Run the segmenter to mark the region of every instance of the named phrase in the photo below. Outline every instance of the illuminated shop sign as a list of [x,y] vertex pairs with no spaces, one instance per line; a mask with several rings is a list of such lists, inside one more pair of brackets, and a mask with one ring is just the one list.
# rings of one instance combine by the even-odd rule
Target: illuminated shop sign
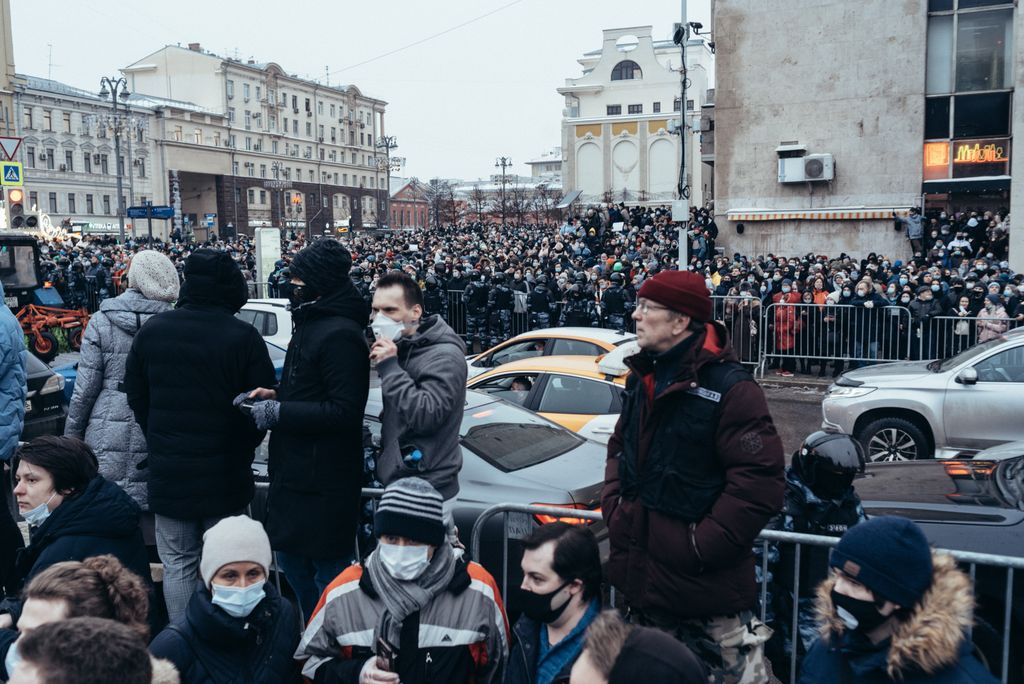
[[979,141],[961,141],[955,143],[953,159],[953,164],[973,164],[1004,163],[1009,161],[1007,141],[995,141],[991,142]]

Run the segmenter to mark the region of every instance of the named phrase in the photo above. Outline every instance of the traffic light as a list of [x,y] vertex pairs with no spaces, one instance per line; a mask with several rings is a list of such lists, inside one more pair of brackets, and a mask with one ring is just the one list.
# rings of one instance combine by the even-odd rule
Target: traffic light
[[17,187],[7,189],[6,193],[5,204],[8,222],[7,223],[10,228],[16,229],[25,227],[26,219],[24,205],[24,192],[22,188]]

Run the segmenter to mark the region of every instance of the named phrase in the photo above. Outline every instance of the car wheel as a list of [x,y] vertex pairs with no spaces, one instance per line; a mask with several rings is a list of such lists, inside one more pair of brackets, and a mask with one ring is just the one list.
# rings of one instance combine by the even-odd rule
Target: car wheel
[[68,344],[72,351],[80,351],[81,349],[84,332],[84,327],[77,327],[69,330],[68,335]]
[[52,361],[58,355],[58,340],[51,332],[43,331],[38,336],[34,335],[30,336],[30,343],[31,351],[41,360],[45,363]]
[[925,459],[931,457],[927,438],[921,429],[909,420],[898,418],[883,418],[871,422],[858,432],[857,439],[861,444],[869,462],[884,462]]

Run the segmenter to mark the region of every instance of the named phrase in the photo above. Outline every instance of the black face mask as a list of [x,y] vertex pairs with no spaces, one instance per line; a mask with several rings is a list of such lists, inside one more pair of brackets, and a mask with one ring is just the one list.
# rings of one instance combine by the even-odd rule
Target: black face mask
[[866,634],[872,631],[887,621],[890,616],[881,615],[877,602],[857,599],[838,593],[834,588],[831,592],[831,598],[837,615],[849,629]]
[[299,286],[297,285],[292,288],[289,299],[293,310],[301,307],[303,305],[314,301],[320,296],[313,289],[307,285]]
[[520,601],[523,613],[532,620],[545,624],[549,624],[557,620],[564,612],[571,600],[571,596],[566,599],[560,607],[552,609],[551,605],[553,598],[574,580],[570,580],[551,592],[544,594],[540,594],[520,589]]

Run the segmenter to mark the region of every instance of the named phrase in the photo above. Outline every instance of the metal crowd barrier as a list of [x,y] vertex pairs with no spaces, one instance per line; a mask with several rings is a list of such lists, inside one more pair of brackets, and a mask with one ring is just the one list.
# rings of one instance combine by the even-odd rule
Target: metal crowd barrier
[[765,331],[762,302],[759,298],[751,296],[715,296],[711,297],[713,305],[713,318],[723,323],[728,330],[731,344],[740,362],[746,365],[760,366],[762,361],[760,346]]
[[[762,546],[760,582],[760,616],[763,622],[767,617],[767,601],[769,570],[769,544],[793,544],[793,610],[790,616],[790,683],[796,682],[798,645],[800,641],[799,626],[799,603],[802,548],[806,546],[831,548],[838,544],[839,538],[765,529],[758,535],[756,542]],[[950,554],[961,566],[965,566],[973,584],[976,580],[978,566],[1006,570],[999,670],[1001,682],[1009,681],[1009,663],[1013,608],[1015,571],[1024,569],[1024,557],[978,553],[947,549],[937,549],[937,551]],[[594,522],[603,520],[601,513],[595,511],[573,510],[558,507],[500,503],[487,508],[479,515],[472,529],[470,549],[471,557],[479,561],[484,527],[488,520],[498,515],[502,515],[502,596],[507,597],[509,522],[509,513],[524,513],[530,515],[544,515],[561,518],[580,519]],[[611,604],[615,606],[615,595],[612,587]],[[774,568],[777,572],[789,568]],[[775,590],[782,590],[781,584]]]
[[928,319],[924,325],[914,325],[915,341],[914,345],[915,359],[938,359],[947,358],[961,352],[979,342],[996,337],[1020,326],[1022,322],[1015,319],[968,315],[966,316],[939,316]]
[[912,321],[909,309],[899,306],[890,306],[867,308],[860,306],[805,303],[774,303],[765,307],[764,323],[765,334],[761,336],[760,351],[762,359],[803,360],[849,364],[854,368],[874,363],[898,361],[908,358],[911,350]]

